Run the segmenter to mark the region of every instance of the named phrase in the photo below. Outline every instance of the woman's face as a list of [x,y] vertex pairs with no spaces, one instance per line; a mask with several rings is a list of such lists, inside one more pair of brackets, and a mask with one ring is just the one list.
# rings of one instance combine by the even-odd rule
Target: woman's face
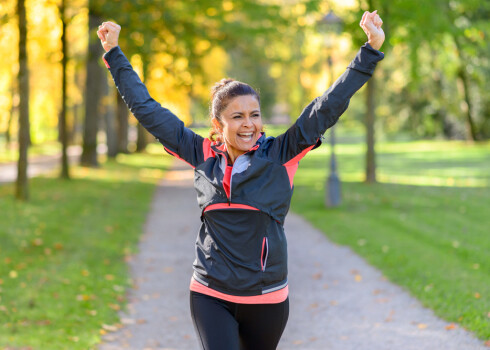
[[254,95],[245,95],[233,98],[221,114],[221,121],[213,119],[215,126],[221,133],[225,142],[230,159],[233,163],[237,157],[251,149],[255,144],[259,137],[263,126],[262,122],[259,102]]

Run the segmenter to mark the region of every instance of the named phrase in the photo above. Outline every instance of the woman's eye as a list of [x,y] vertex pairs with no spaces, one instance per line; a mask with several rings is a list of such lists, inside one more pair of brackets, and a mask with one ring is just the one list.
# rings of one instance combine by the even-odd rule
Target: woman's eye
[[236,115],[232,117],[234,118],[232,119],[238,119],[242,117],[240,115]]
[[260,117],[260,114],[256,113],[258,114],[253,114],[252,117]]

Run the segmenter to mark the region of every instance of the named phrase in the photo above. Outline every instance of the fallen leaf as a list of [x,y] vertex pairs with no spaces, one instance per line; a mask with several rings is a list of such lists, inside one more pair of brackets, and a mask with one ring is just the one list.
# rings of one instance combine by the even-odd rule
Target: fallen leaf
[[144,324],[148,322],[144,319],[139,319],[135,322],[138,324]]
[[9,277],[13,279],[17,278],[18,276],[18,275],[17,271],[13,270],[12,269],[9,273]]
[[357,282],[361,282],[362,280],[362,276],[360,274],[356,274],[355,277],[355,281]]
[[490,347],[490,340],[488,340],[483,344],[487,347]]
[[393,317],[395,313],[395,311],[393,310],[391,310],[389,315],[388,316],[385,320],[385,322],[391,322],[393,321]]
[[116,311],[119,311],[121,308],[119,304],[115,304],[111,303],[107,305],[112,309]]
[[314,303],[309,305],[309,309],[314,309],[318,308],[319,304],[318,306],[318,303]]
[[105,279],[109,281],[111,281],[115,279],[114,275],[108,274],[106,276],[105,274]]
[[333,301],[330,302],[330,305],[333,306],[337,306],[338,304],[338,302],[333,300]]
[[304,342],[300,340],[296,340],[292,342],[294,343],[292,344],[296,345],[300,345]]
[[90,272],[87,270],[85,269],[81,271],[82,276],[86,277],[90,275]]
[[55,249],[58,250],[62,250],[63,248],[63,244],[61,243],[55,243],[54,246]]
[[315,273],[317,274],[312,275],[312,277],[314,280],[318,280],[322,278],[322,273]]
[[426,329],[428,327],[427,324],[420,323],[416,326],[420,329]]
[[117,327],[113,325],[102,324],[102,329],[106,331],[113,332],[117,331]]
[[446,330],[452,330],[457,328],[457,326],[453,323],[450,324],[445,327]]
[[43,245],[43,240],[41,238],[37,238],[33,240],[32,243],[33,246],[39,246]]
[[481,298],[481,294],[477,292],[475,292],[474,296],[476,299],[480,299]]

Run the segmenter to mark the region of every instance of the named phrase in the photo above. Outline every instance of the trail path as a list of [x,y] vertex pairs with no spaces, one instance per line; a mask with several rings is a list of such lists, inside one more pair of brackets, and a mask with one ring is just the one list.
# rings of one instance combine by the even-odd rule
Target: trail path
[[[348,248],[335,245],[328,241],[325,236],[296,214],[289,213],[285,227],[288,238],[290,295],[290,318],[279,346],[279,350],[462,350],[484,350],[488,348],[471,334],[458,327],[448,327],[449,323],[439,319],[401,288],[387,281],[380,272],[370,266]],[[180,163],[169,172],[156,190],[138,255],[129,262],[135,287],[130,291],[128,311],[121,314],[124,327],[105,336],[98,350],[195,350],[199,349],[189,312],[188,291],[194,256],[194,242],[200,223],[195,191],[192,187],[192,171],[185,168]]]
[[[60,168],[61,154],[56,155],[29,156],[28,173],[28,177],[33,177],[50,172],[59,168]],[[15,182],[17,177],[17,162],[0,163],[0,185],[3,183],[8,183]],[[70,146],[68,150],[69,163],[73,163],[77,162],[81,154],[81,148],[76,146]]]

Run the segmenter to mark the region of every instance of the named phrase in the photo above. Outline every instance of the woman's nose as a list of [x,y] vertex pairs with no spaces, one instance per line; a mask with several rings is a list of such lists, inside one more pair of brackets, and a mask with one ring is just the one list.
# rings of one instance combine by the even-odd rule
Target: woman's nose
[[245,117],[243,123],[244,126],[248,126],[248,127],[252,126],[252,121],[250,117]]

